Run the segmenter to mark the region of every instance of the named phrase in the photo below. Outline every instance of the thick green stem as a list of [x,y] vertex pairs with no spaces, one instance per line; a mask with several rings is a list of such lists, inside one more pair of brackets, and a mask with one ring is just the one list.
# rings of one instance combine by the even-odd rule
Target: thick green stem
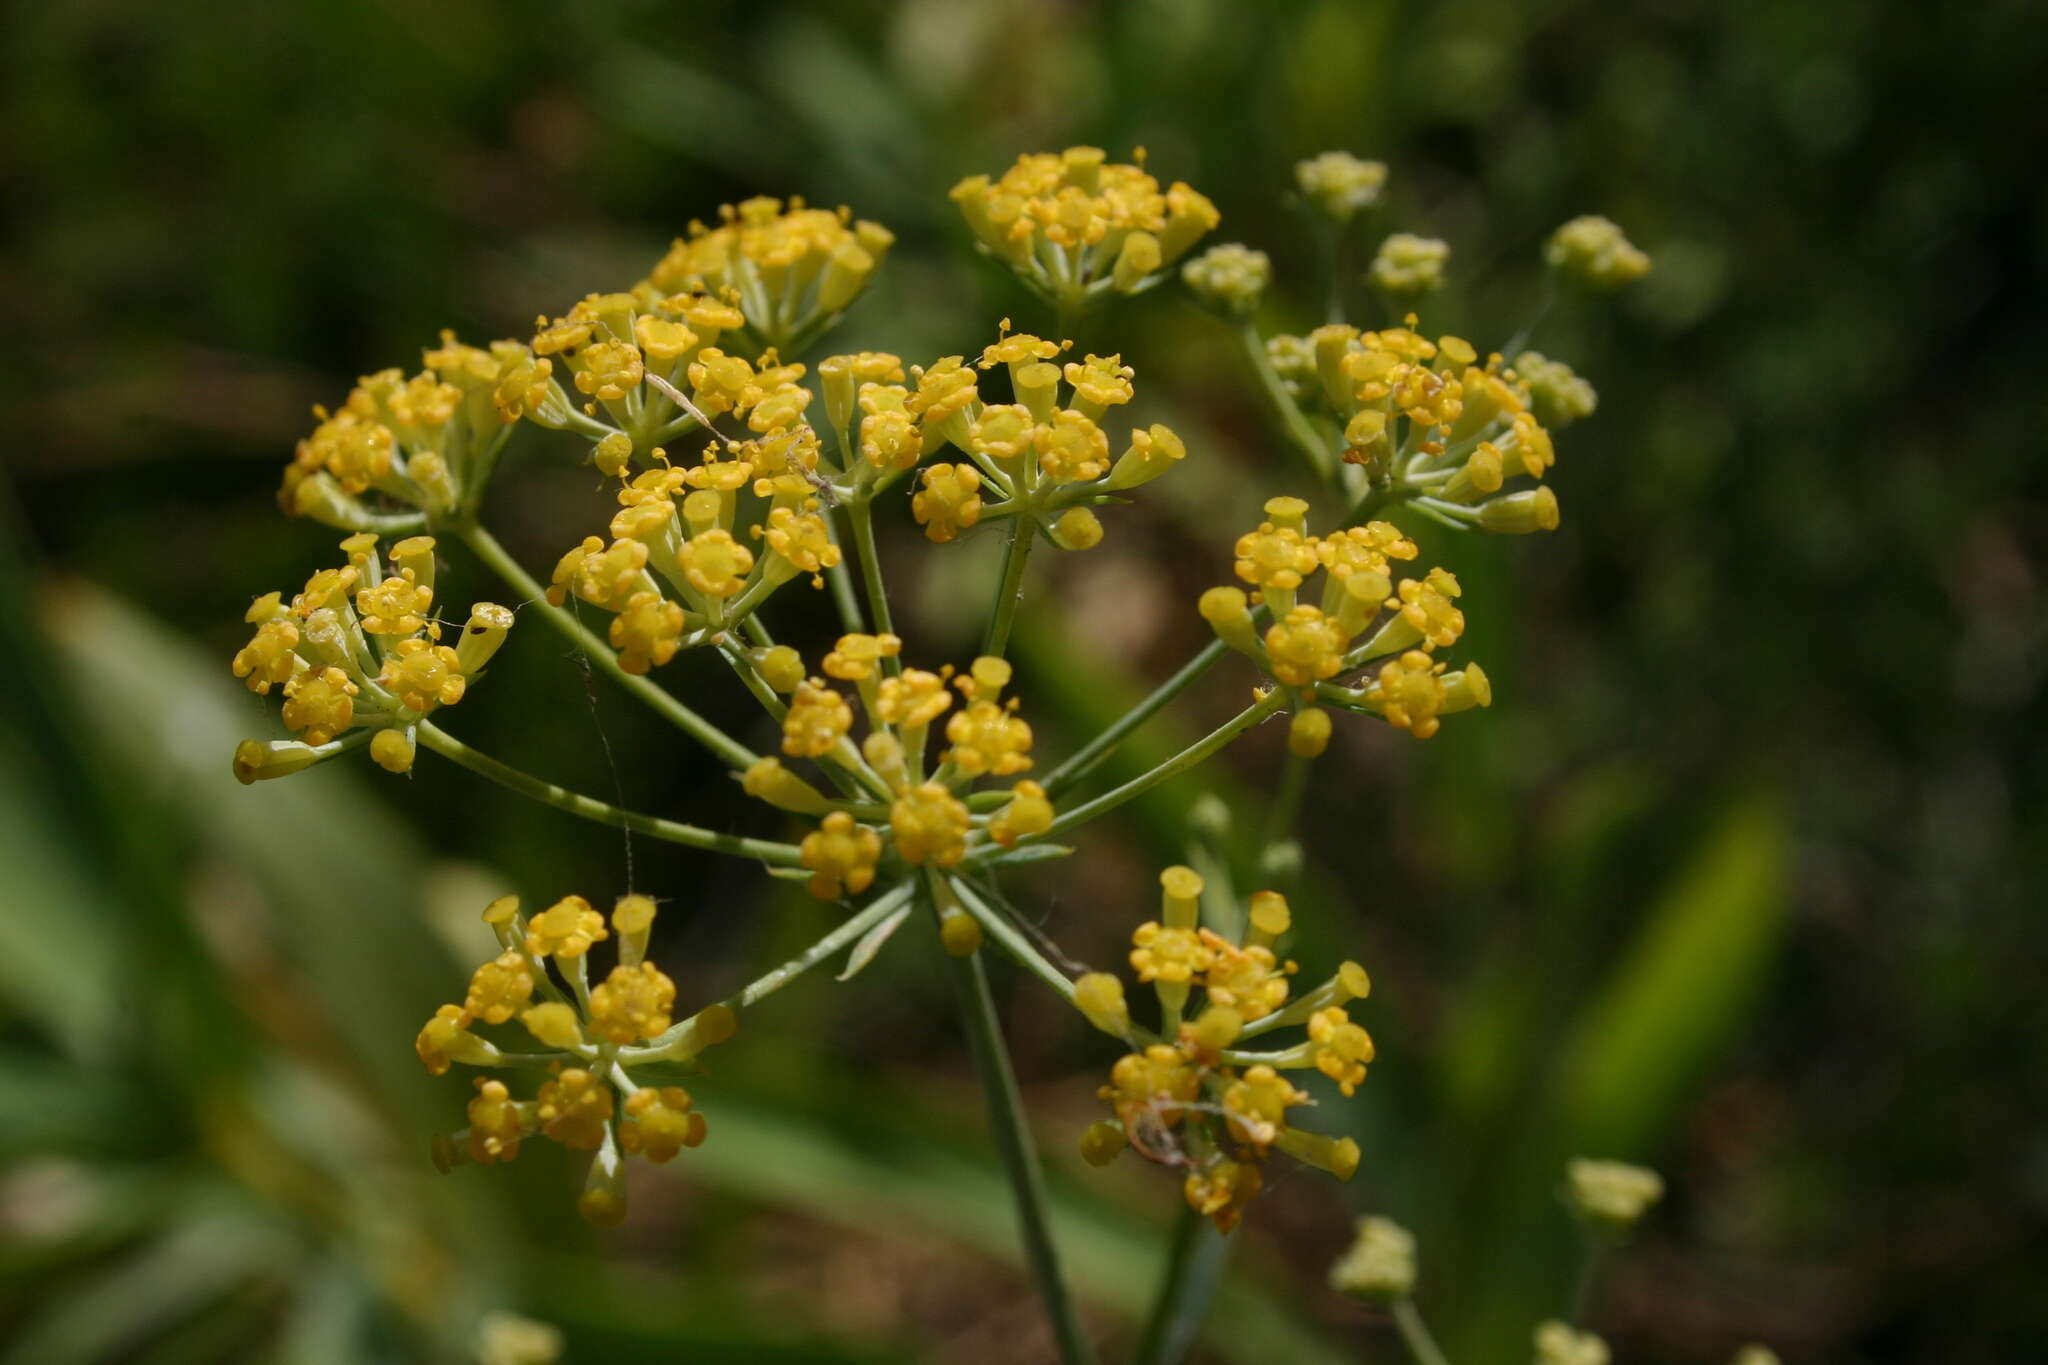
[[1411,1297],[1404,1296],[1392,1304],[1393,1319],[1408,1350],[1418,1365],[1448,1365],[1447,1359],[1437,1344],[1422,1318]]
[[1012,1185],[1027,1261],[1048,1316],[1061,1360],[1068,1365],[1086,1365],[1094,1359],[1062,1275],[1050,1227],[1047,1196],[1031,1133],[1026,1125],[1021,1097],[1009,1062],[980,952],[957,958],[949,957],[959,994],[962,1017],[986,1102],[995,1141]]
[[724,834],[628,810],[570,790],[510,766],[468,746],[431,723],[423,721],[418,728],[419,741],[433,751],[516,792],[579,817],[681,845],[755,859],[773,865],[800,866],[800,850],[794,845]]
[[994,609],[982,650],[983,655],[1000,657],[1005,653],[1016,611],[1021,600],[1021,584],[1036,534],[1036,524],[1030,517],[1021,515],[1013,519],[1003,561],[1003,573]]
[[849,501],[846,508],[870,613],[874,620],[877,634],[893,633],[893,622],[875,543],[870,502],[865,497]]
[[459,533],[466,544],[522,597],[521,606],[539,610],[552,626],[583,651],[590,661],[649,707],[717,755],[725,763],[740,770],[752,765],[758,757],[648,678],[625,671],[613,650],[566,609],[548,602],[543,588],[486,529],[474,524]]
[[1178,1365],[1194,1347],[1226,1261],[1230,1244],[1201,1214],[1182,1203],[1167,1264],[1143,1334],[1132,1358],[1132,1365]]
[[1049,798],[1055,798],[1083,778],[1131,733],[1181,693],[1227,653],[1227,646],[1219,639],[1213,641],[1145,698],[1053,770],[1042,783]]
[[1283,691],[1276,687],[1201,740],[1144,774],[1082,805],[1063,813],[1042,834],[1018,840],[1020,845],[1050,840],[1123,804],[1162,782],[1196,766],[1282,707],[1286,699]]
[[1262,341],[1249,321],[1239,328],[1239,338],[1248,362],[1259,382],[1275,419],[1315,473],[1326,480],[1334,476],[1334,456],[1328,444],[1303,413],[1273,368]]

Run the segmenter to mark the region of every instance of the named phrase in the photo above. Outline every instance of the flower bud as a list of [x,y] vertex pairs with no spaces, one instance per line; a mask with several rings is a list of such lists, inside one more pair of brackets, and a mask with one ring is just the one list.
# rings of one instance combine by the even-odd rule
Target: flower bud
[[1481,529],[1498,534],[1523,534],[1555,530],[1560,522],[1558,503],[1555,493],[1546,485],[1494,498],[1480,506],[1478,524]]
[[1576,1158],[1567,1165],[1566,1202],[1575,1214],[1590,1223],[1614,1233],[1626,1233],[1662,1197],[1664,1182],[1655,1170],[1616,1161]]
[[1104,1119],[1090,1124],[1082,1133],[1079,1144],[1082,1156],[1091,1166],[1100,1167],[1105,1166],[1121,1153],[1129,1143],[1121,1122]]
[[1329,1282],[1336,1291],[1371,1302],[1386,1304],[1412,1295],[1417,1276],[1415,1236],[1389,1219],[1374,1216],[1359,1219],[1354,1244],[1330,1267]]
[[514,623],[514,614],[509,608],[488,602],[475,603],[456,646],[457,668],[467,678],[476,676],[488,663],[502,645]]
[[1595,413],[1599,396],[1590,382],[1581,377],[1566,363],[1549,359],[1537,352],[1527,351],[1516,358],[1513,367],[1517,375],[1529,388],[1533,414],[1543,427],[1556,432]]
[[1297,186],[1310,205],[1322,216],[1341,224],[1378,201],[1387,177],[1387,167],[1383,162],[1363,160],[1345,151],[1329,151],[1296,163],[1294,171]]
[[1144,284],[1147,279],[1160,269],[1163,259],[1158,238],[1149,231],[1133,230],[1125,239],[1118,253],[1112,275],[1114,289],[1126,294],[1134,292]]
[[1219,637],[1232,648],[1248,654],[1257,654],[1259,646],[1250,616],[1246,594],[1236,587],[1220,586],[1207,590],[1198,601],[1198,610]]
[[1579,1331],[1560,1321],[1551,1320],[1539,1325],[1534,1332],[1535,1365],[1608,1365],[1610,1353],[1606,1343],[1594,1333]]
[[742,787],[746,794],[792,813],[821,817],[829,808],[827,800],[817,789],[790,771],[774,756],[764,756],[751,765],[741,776]]
[[1106,486],[1112,490],[1120,491],[1140,486],[1164,474],[1185,457],[1186,451],[1183,441],[1170,429],[1162,424],[1153,424],[1148,430],[1132,430],[1130,446],[1113,467]]
[[1080,977],[1075,983],[1074,1003],[1092,1025],[1102,1032],[1121,1039],[1129,1037],[1131,1020],[1121,980],[1110,973],[1094,972]]
[[1182,267],[1182,278],[1199,303],[1227,318],[1246,318],[1255,312],[1271,279],[1271,260],[1265,253],[1230,242],[1213,247]]
[[1090,508],[1075,506],[1062,515],[1052,528],[1054,541],[1062,549],[1078,551],[1090,549],[1100,543],[1104,534],[1102,524]]
[[389,728],[379,730],[373,737],[369,746],[372,759],[386,771],[396,774],[408,773],[413,765],[416,753],[416,745],[410,728],[403,729]]
[[237,746],[232,765],[235,778],[245,785],[289,775],[314,765],[330,755],[322,748],[295,741],[268,741],[246,740]]
[[1451,250],[1447,242],[1406,233],[1395,233],[1382,243],[1367,274],[1374,285],[1395,299],[1414,299],[1442,287]]
[[528,1008],[521,1013],[521,1021],[531,1035],[544,1046],[558,1050],[571,1050],[583,1045],[585,1041],[577,1014],[572,1006],[561,1002],[546,1002]]
[[1312,759],[1321,755],[1327,747],[1332,727],[1328,712],[1319,708],[1296,710],[1290,722],[1288,736],[1289,752],[1298,758]]
[[1593,290],[1608,291],[1648,274],[1651,264],[1649,256],[1630,243],[1622,229],[1606,217],[1585,214],[1558,227],[1545,246],[1545,262],[1563,278]]

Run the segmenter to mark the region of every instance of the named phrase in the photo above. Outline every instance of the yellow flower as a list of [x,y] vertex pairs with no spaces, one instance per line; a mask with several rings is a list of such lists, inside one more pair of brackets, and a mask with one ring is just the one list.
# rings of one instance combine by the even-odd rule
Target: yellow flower
[[709,598],[723,600],[735,596],[741,591],[754,565],[753,553],[726,530],[714,527],[691,537],[678,550],[678,561],[686,582]]
[[1014,784],[1011,801],[998,810],[988,826],[990,836],[1003,847],[1012,847],[1023,837],[1044,833],[1053,824],[1054,810],[1041,785],[1027,779]]
[[286,682],[282,718],[287,728],[300,734],[307,744],[316,746],[326,743],[351,726],[354,716],[354,699],[360,690],[341,668],[330,666],[323,669],[307,669]]
[[942,758],[968,777],[1007,776],[1030,769],[1033,761],[1028,757],[1033,738],[1030,726],[1010,710],[992,700],[978,700],[955,714],[948,722],[945,735],[951,745]]
[[1346,638],[1335,622],[1328,618],[1316,607],[1303,604],[1293,607],[1282,620],[1267,630],[1265,639],[1273,677],[1291,686],[1304,687],[1333,676],[1341,669]]
[[579,392],[610,402],[620,400],[640,384],[644,375],[644,363],[639,347],[628,341],[607,340],[584,346],[575,356],[578,368],[573,380]]
[[465,1014],[489,1024],[503,1024],[528,1002],[536,986],[525,955],[509,950],[475,970],[463,1007]]
[[1041,470],[1047,477],[1062,481],[1082,482],[1100,478],[1109,468],[1109,453],[1107,437],[1088,416],[1078,410],[1064,409],[1055,414],[1052,422],[1036,429],[1035,440]]
[[1243,1211],[1262,1186],[1262,1176],[1255,1164],[1225,1158],[1191,1171],[1183,1182],[1183,1195],[1189,1207],[1199,1214],[1210,1218],[1220,1232],[1229,1234],[1241,1219]]
[[680,1087],[643,1088],[626,1099],[619,1137],[620,1144],[627,1153],[640,1155],[659,1165],[673,1159],[682,1148],[699,1146],[706,1136],[707,1126],[703,1116],[692,1111],[692,1096]]
[[633,966],[619,965],[590,992],[588,1012],[591,1025],[600,1036],[621,1045],[650,1040],[669,1028],[676,991],[674,983],[651,962],[643,961]]
[[1447,242],[1406,233],[1394,233],[1382,242],[1368,272],[1373,283],[1394,298],[1413,298],[1440,288],[1452,250]]
[[378,684],[396,697],[403,708],[423,714],[440,705],[451,705],[460,701],[466,691],[467,681],[461,671],[459,657],[452,647],[429,644],[426,639],[415,638],[400,641],[385,661],[377,679]]
[[[303,664],[295,652],[301,636],[297,624],[283,615],[280,606],[277,615],[261,620],[254,637],[234,656],[231,666],[234,676],[245,679],[249,690],[266,695],[273,685],[286,683]],[[274,593],[259,601],[258,607],[267,602],[276,608],[279,595]],[[252,617],[257,608],[251,608]]]
[[480,1164],[512,1161],[517,1155],[527,1130],[527,1107],[512,1101],[507,1085],[496,1079],[478,1078],[476,1082],[477,1094],[468,1104],[469,1134],[466,1146],[469,1158]]
[[925,670],[906,669],[901,675],[883,679],[878,690],[877,714],[884,723],[897,727],[912,728],[927,726],[953,704],[942,676]]
[[536,1098],[536,1112],[541,1133],[570,1149],[595,1150],[603,1141],[605,1128],[613,1113],[613,1092],[589,1071],[581,1068],[569,1068],[541,1085]]
[[488,1046],[468,1031],[468,1017],[461,1007],[451,1004],[441,1005],[416,1037],[416,1053],[431,1075],[445,1075],[454,1061],[474,1064],[482,1060],[481,1053]]
[[1622,229],[1610,220],[1595,214],[1572,219],[1555,230],[1545,249],[1546,262],[1564,276],[1592,289],[1611,290],[1649,273],[1650,257],[1630,243]]
[[1369,1034],[1360,1026],[1352,1022],[1344,1008],[1333,1006],[1316,1012],[1310,1017],[1307,1026],[1312,1045],[1310,1051],[1315,1067],[1338,1084],[1343,1094],[1349,1097],[1366,1076],[1366,1066],[1374,1059],[1375,1049]]
[[552,583],[546,595],[551,604],[561,606],[572,592],[576,597],[607,610],[619,611],[630,597],[646,585],[645,570],[649,553],[647,544],[633,539],[618,539],[608,549],[602,540],[592,535],[562,557],[552,574]]
[[1182,1119],[1186,1105],[1199,1098],[1202,1077],[1179,1049],[1165,1044],[1152,1044],[1140,1052],[1121,1057],[1111,1069],[1110,1084],[1099,1091],[1099,1097],[1111,1103],[1131,1133],[1158,1126],[1172,1126]]
[[913,496],[913,515],[926,529],[927,537],[937,543],[950,542],[977,523],[983,507],[979,493],[981,475],[973,466],[964,462],[959,464],[939,463],[928,467],[922,474],[924,487]]
[[783,720],[783,751],[791,756],[817,758],[831,753],[850,730],[854,719],[851,707],[843,696],[820,679],[809,679],[798,686]]
[[851,815],[840,810],[826,815],[819,829],[806,835],[800,845],[800,863],[814,874],[806,885],[812,896],[829,900],[863,893],[873,882],[882,846],[880,836],[872,829],[856,823]]
[[1305,576],[1315,571],[1318,563],[1315,547],[1296,527],[1276,525],[1273,521],[1265,521],[1256,530],[1240,537],[1235,546],[1235,571],[1240,579],[1261,589],[1289,591],[1299,587]]
[[765,536],[769,549],[800,571],[815,575],[822,569],[834,567],[841,561],[840,548],[831,541],[829,531],[821,517],[811,510],[799,512],[785,505],[771,510]]
[[1234,1011],[1247,1023],[1264,1017],[1283,1006],[1290,987],[1272,949],[1258,945],[1242,947],[1230,943],[1209,929],[1201,929],[1198,936],[1212,955],[1203,980],[1210,1002]]
[[686,616],[681,608],[657,592],[644,590],[632,593],[611,623],[608,632],[609,643],[618,651],[620,667],[630,674],[645,674],[652,667],[668,663],[679,649]]
[[970,828],[970,812],[943,784],[930,780],[901,793],[892,804],[890,821],[897,852],[911,865],[954,866],[965,856],[967,835]]
[[1089,354],[1084,362],[1069,362],[1063,368],[1063,374],[1086,415],[1099,418],[1103,409],[1130,402],[1134,395],[1134,369],[1121,363],[1120,354],[1103,357]]
[[1273,275],[1268,254],[1235,243],[1215,245],[1182,267],[1182,279],[1199,302],[1227,317],[1247,318],[1255,311]]
[[1287,1126],[1286,1115],[1287,1108],[1306,1103],[1310,1097],[1295,1087],[1270,1066],[1261,1064],[1248,1069],[1223,1091],[1222,1105],[1233,1136],[1262,1152],[1276,1140]]
[[1396,613],[1415,639],[1422,640],[1433,646],[1450,646],[1462,635],[1465,623],[1464,614],[1451,603],[1461,595],[1461,589],[1454,575],[1441,568],[1434,568],[1424,580],[1408,579],[1399,584],[1398,596],[1387,601],[1386,605]]
[[525,941],[526,951],[536,957],[554,956],[565,961],[584,955],[593,944],[609,937],[603,918],[582,896],[572,895],[562,899],[529,920]]
[[1155,921],[1147,921],[1133,932],[1133,949],[1128,958],[1142,982],[1190,983],[1214,961],[1213,951],[1194,928],[1163,926]]
[[1387,179],[1387,167],[1383,162],[1363,160],[1346,151],[1328,151],[1296,163],[1294,173],[1298,189],[1318,213],[1337,222],[1347,222],[1359,212],[1377,202]]
[[1437,715],[1443,708],[1446,698],[1440,675],[1443,665],[1433,662],[1427,653],[1411,650],[1384,665],[1366,691],[1366,700],[1378,708],[1388,723],[1411,732],[1418,738],[1429,738],[1441,727]]
[[840,637],[833,651],[827,654],[823,662],[824,671],[830,677],[846,681],[858,681],[876,678],[881,670],[881,661],[901,655],[902,639],[894,634],[873,634],[849,633]]

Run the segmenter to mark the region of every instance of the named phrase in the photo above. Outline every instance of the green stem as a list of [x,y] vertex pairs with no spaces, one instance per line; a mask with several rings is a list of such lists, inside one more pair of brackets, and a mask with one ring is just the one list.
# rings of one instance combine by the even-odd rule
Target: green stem
[[1132,1365],[1178,1365],[1194,1346],[1221,1276],[1230,1244],[1203,1216],[1182,1202],[1167,1263],[1146,1327],[1132,1358]]
[[1219,638],[1213,641],[1139,703],[1052,771],[1042,784],[1050,798],[1055,798],[1084,777],[1134,730],[1176,697],[1224,656],[1229,650]]
[[980,925],[985,935],[1026,970],[1070,1003],[1074,997],[1074,985],[1065,973],[1049,961],[998,911],[990,906],[962,879],[951,879],[950,884],[955,896]]
[[772,865],[801,866],[800,850],[793,845],[724,834],[624,809],[551,783],[508,765],[466,745],[428,721],[420,723],[417,733],[421,744],[468,769],[525,796],[588,820],[690,847],[755,859]]
[[850,633],[861,633],[865,631],[865,624],[853,582],[852,574],[842,551],[840,562],[832,566],[826,573],[843,630]]
[[1272,367],[1263,343],[1253,325],[1248,321],[1239,328],[1239,338],[1248,362],[1260,384],[1274,417],[1317,475],[1325,479],[1332,478],[1334,471],[1334,456],[1328,444],[1309,421]]
[[1587,1232],[1583,1238],[1579,1262],[1576,1270],[1567,1320],[1575,1327],[1585,1318],[1593,1300],[1595,1289],[1608,1245],[1607,1240],[1596,1233]]
[[1003,573],[993,614],[982,649],[982,655],[1000,657],[1005,653],[1017,608],[1021,599],[1021,583],[1035,538],[1036,526],[1030,517],[1020,516],[1013,520],[1003,562]]
[[870,611],[874,619],[877,634],[895,633],[875,542],[870,501],[863,498],[849,501],[846,508]]
[[1152,787],[1197,765],[1281,708],[1286,703],[1283,689],[1275,688],[1207,736],[1146,773],[1098,797],[1059,816],[1044,833],[1019,840],[1019,846],[1051,839],[1136,797]]
[[613,650],[566,609],[548,602],[544,590],[485,528],[473,524],[459,533],[467,545],[520,595],[523,605],[540,610],[549,623],[582,651],[590,661],[661,716],[698,741],[730,766],[741,770],[752,765],[758,757],[645,676],[626,673]]
[[1447,1359],[1435,1341],[1414,1303],[1412,1297],[1405,1296],[1392,1303],[1393,1319],[1409,1352],[1418,1365],[1448,1365]]
[[1061,1360],[1068,1365],[1086,1365],[1094,1359],[1061,1272],[1057,1250],[1052,1240],[1045,1187],[1033,1140],[1025,1121],[1021,1096],[1007,1055],[981,954],[976,952],[961,958],[949,957],[958,990],[962,1016],[997,1147],[1012,1184],[1026,1257],[1053,1331]]
[[906,882],[881,896],[796,957],[749,983],[726,1002],[737,1011],[753,1006],[820,962],[853,945],[872,928],[907,905],[915,890],[915,883]]
[[1310,769],[1314,760],[1302,757],[1290,751],[1283,771],[1279,788],[1269,809],[1261,846],[1263,856],[1270,856],[1280,845],[1294,837],[1294,829],[1305,790]]

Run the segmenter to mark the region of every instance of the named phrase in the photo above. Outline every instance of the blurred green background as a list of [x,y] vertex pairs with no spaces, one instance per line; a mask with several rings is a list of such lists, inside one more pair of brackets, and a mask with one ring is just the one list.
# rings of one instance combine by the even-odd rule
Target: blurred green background
[[[482,1315],[511,1310],[561,1325],[573,1359],[1012,1361],[1046,1356],[932,947],[907,933],[856,983],[807,978],[758,1015],[697,1091],[712,1137],[661,1172],[636,1169],[632,1223],[603,1237],[574,1224],[572,1163],[536,1149],[510,1169],[433,1174],[426,1135],[460,1122],[461,1083],[420,1074],[410,1035],[460,983],[489,895],[622,891],[622,842],[427,760],[405,781],[353,761],[252,790],[229,779],[232,741],[277,733],[274,711],[227,676],[246,600],[330,561],[332,533],[276,515],[272,489],[309,409],[453,328],[480,340],[639,274],[687,220],[759,191],[848,204],[901,235],[882,282],[829,343],[931,358],[1050,320],[966,245],[943,191],[1022,152],[1093,141],[1208,191],[1233,238],[1273,254],[1270,327],[1317,321],[1315,237],[1287,194],[1293,160],[1333,146],[1389,161],[1394,179],[1375,228],[1447,236],[1459,252],[1425,323],[1497,345],[1530,311],[1542,235],[1580,211],[1616,217],[1658,266],[1612,306],[1556,311],[1534,341],[1596,380],[1601,411],[1560,441],[1561,531],[1517,542],[1425,538],[1468,584],[1466,645],[1496,679],[1498,703],[1430,740],[1342,725],[1307,810],[1303,969],[1359,955],[1379,984],[1363,1014],[1382,1057],[1355,1101],[1324,1092],[1321,1123],[1358,1133],[1367,1158],[1343,1200],[1419,1230],[1425,1308],[1458,1361],[1522,1359],[1531,1322],[1561,1310],[1572,1267],[1557,1170],[1574,1151],[1653,1162],[1669,1199],[1604,1284],[1591,1317],[1626,1361],[1710,1362],[1764,1339],[1793,1361],[2011,1361],[2048,1353],[2048,937],[2044,901],[2042,272],[2048,260],[2038,11],[2019,0],[1969,6],[1439,3],[825,4],[256,3],[10,6],[0,56],[6,462],[0,540],[0,1363],[466,1360]],[[1035,566],[1043,605],[1020,640],[1029,711],[1055,756],[1202,643],[1192,605],[1261,496],[1294,487],[1223,331],[1163,289],[1092,325],[1139,370],[1139,420],[1175,423],[1195,454],[1089,553]],[[737,819],[726,780],[531,629],[450,723],[466,739],[571,785],[722,827]],[[1006,1021],[1052,1168],[1064,1242],[1102,1339],[1127,1343],[1157,1265],[1172,1182],[1131,1162],[1091,1173],[1071,1153],[1108,1057],[1076,1022],[1003,970]],[[1249,1219],[1204,1357],[1236,1361],[1396,1359],[1385,1326],[1321,1284],[1350,1227],[1325,1181],[1285,1178]],[[1017,890],[1077,957],[1110,961],[1203,790],[1255,826],[1280,753],[1267,731]],[[828,911],[706,855],[635,845],[636,884],[675,899],[656,940],[687,1001],[725,992],[828,924]],[[913,599],[913,653],[962,656],[994,570],[990,536],[935,554],[899,523],[882,553]],[[488,517],[529,566],[545,567],[596,519],[589,472],[531,455],[501,477]],[[1119,759],[1123,772],[1232,709],[1250,678],[1226,666]],[[705,659],[680,661],[670,684],[751,737],[748,700]],[[448,598],[496,594],[460,559]]]

